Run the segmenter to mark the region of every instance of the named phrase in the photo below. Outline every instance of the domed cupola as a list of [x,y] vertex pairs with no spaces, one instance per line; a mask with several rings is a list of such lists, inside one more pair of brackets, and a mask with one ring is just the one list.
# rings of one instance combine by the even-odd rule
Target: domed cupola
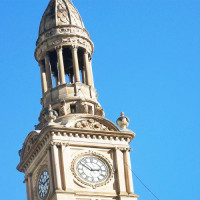
[[76,8],[74,6],[70,0],[51,0],[44,13],[40,24],[39,33],[39,37],[36,44],[35,57],[39,64],[41,72],[41,74],[43,97],[41,101],[43,108],[39,119],[41,124],[43,124],[47,121],[44,117],[49,113],[57,113],[56,119],[71,114],[89,114],[101,116],[105,115],[100,105],[97,100],[97,94],[94,85],[92,66],[92,55],[94,47],[89,35]]
[[46,44],[48,39],[48,47],[45,48],[51,48],[50,41],[54,44],[56,43],[58,44],[60,43],[60,39],[63,38],[61,42],[65,42],[77,44],[77,43],[84,48],[88,50],[90,54],[93,53],[94,47],[94,46],[90,38],[89,34],[85,28],[79,13],[70,0],[51,0],[46,9],[44,13],[40,24],[39,33],[39,37],[37,41],[37,47],[35,52],[35,56],[37,60],[41,60],[41,56],[43,51],[43,44],[47,45]]
[[40,35],[45,32],[51,29],[52,28],[63,26],[74,26],[84,29],[84,25],[80,16],[77,10],[70,1],[62,0],[52,0],[49,4],[43,16],[41,21],[39,33]]

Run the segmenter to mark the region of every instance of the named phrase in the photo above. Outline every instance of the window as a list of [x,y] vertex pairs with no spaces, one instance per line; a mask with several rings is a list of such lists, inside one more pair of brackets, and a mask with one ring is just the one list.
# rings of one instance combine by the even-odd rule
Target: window
[[71,104],[70,107],[71,113],[76,113],[76,104]]

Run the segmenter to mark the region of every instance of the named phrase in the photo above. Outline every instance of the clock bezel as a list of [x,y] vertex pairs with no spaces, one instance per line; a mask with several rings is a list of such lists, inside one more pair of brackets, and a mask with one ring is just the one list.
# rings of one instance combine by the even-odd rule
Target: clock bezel
[[[112,165],[109,159],[107,158],[103,155],[93,151],[88,151],[90,152],[85,152],[78,155],[73,159],[71,166],[71,170],[73,174],[75,179],[80,183],[85,184],[83,185],[89,186],[93,188],[99,187],[108,184],[110,182],[114,175],[114,170]],[[102,161],[107,165],[108,170],[108,174],[107,178],[103,181],[98,183],[92,183],[87,181],[81,177],[77,171],[77,165],[79,161],[85,157],[89,157],[88,156],[96,157]]]

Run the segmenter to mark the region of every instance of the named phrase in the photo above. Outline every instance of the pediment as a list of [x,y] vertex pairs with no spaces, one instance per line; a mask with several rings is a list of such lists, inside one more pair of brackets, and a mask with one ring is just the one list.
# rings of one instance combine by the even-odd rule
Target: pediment
[[69,127],[73,128],[85,130],[103,131],[119,131],[118,127],[108,120],[104,118],[96,117],[86,117],[84,118],[80,118],[75,120],[74,123]]
[[39,133],[37,131],[33,131],[31,132],[30,132],[25,141],[23,145],[22,151],[21,149],[20,151],[20,155],[22,161],[31,150],[33,146],[36,142],[39,136]]

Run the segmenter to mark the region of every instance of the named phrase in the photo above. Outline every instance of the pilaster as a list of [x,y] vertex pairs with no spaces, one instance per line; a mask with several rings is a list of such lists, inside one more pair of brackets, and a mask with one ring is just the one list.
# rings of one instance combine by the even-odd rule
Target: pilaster
[[62,190],[61,178],[60,167],[60,163],[58,153],[58,147],[54,144],[52,144],[51,148],[52,152],[53,164],[52,162],[53,168],[53,172],[55,184],[55,189],[58,190]]
[[125,176],[124,165],[123,154],[120,150],[119,148],[115,148],[115,158],[116,162],[117,174],[118,192],[120,196],[127,195],[126,189]]
[[130,194],[134,194],[134,190],[133,183],[132,174],[131,165],[130,154],[129,149],[127,149],[123,152],[124,156],[124,164],[126,179],[127,192]]

